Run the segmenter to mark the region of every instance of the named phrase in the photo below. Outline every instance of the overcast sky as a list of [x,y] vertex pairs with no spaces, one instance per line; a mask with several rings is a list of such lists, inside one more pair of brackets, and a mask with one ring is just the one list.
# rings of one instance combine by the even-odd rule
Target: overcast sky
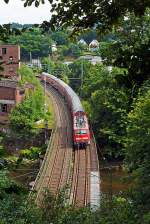
[[33,6],[28,7],[24,8],[23,6],[23,2],[20,0],[10,0],[9,4],[4,3],[4,1],[2,0],[0,0],[0,24],[4,24],[8,23],[17,22],[22,24],[31,23],[42,23],[43,20],[45,20],[49,21],[50,17],[50,5],[48,2],[43,5],[42,5],[37,8]]

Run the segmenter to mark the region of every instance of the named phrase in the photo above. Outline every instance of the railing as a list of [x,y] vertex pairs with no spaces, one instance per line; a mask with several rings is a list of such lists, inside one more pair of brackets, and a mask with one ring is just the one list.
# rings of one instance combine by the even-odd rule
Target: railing
[[[44,158],[44,159],[41,166],[39,171],[34,182],[34,186],[33,184],[31,191],[33,191],[36,187],[36,186],[38,183],[38,181],[42,173],[47,160],[49,151],[52,149],[53,141],[55,135],[57,130],[55,129],[53,129],[51,133],[51,135],[47,148]],[[30,197],[30,194],[29,195]]]

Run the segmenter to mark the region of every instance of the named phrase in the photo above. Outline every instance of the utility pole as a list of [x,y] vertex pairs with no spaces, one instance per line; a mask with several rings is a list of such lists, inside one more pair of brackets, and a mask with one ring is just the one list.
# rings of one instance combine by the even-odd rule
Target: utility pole
[[80,97],[82,97],[82,93],[83,83],[83,59],[81,62],[81,80],[80,93]]
[[[46,77],[44,77],[44,115],[46,115],[47,110],[46,106],[47,108],[46,101]],[[47,132],[48,124],[46,119],[45,120],[45,124],[44,131],[45,145],[47,141]]]
[[109,168],[110,182],[109,196],[109,201],[110,211],[112,207],[112,198],[113,194],[112,189],[112,165],[110,164]]
[[30,64],[32,64],[32,52],[30,50]]
[[49,65],[51,58],[49,53],[49,57],[48,70],[49,75],[50,73],[50,63]]

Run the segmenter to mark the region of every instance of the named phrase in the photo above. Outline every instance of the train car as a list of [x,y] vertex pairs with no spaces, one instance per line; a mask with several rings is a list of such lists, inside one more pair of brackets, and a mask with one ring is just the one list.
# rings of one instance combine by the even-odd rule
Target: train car
[[90,144],[90,135],[88,122],[87,117],[84,111],[78,111],[73,114],[73,134],[74,146],[77,147],[85,147]]
[[56,89],[57,89],[60,94],[65,97],[65,101],[66,100],[70,110],[71,110],[72,115],[73,131],[73,141],[74,147],[85,147],[90,144],[90,134],[88,121],[87,117],[83,108],[80,100],[76,93],[73,91],[71,87],[61,80],[59,79],[54,76],[47,73],[42,73],[41,75],[41,79],[42,81],[46,81],[48,83]]

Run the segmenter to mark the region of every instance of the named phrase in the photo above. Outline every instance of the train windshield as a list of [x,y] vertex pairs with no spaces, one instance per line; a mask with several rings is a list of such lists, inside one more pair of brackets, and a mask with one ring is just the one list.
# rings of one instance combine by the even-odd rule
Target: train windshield
[[87,130],[78,130],[77,129],[76,134],[87,134]]

